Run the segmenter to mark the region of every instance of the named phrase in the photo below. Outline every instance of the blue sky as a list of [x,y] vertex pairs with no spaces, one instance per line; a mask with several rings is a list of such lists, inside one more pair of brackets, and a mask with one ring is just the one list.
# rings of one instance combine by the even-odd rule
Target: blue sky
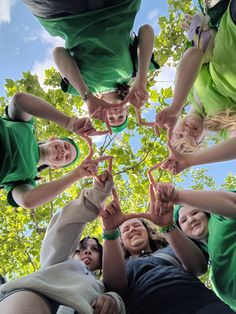
[[[0,49],[0,96],[5,96],[4,86],[4,82],[6,78],[16,79],[21,78],[21,73],[28,70],[39,75],[42,81],[44,70],[54,65],[51,55],[53,47],[64,44],[60,39],[50,37],[37,21],[30,11],[26,8],[21,0],[0,0],[0,38],[1,42]],[[142,2],[141,9],[136,18],[134,29],[137,32],[139,26],[145,23],[151,24],[154,28],[156,33],[158,33],[157,17],[167,12],[167,1],[146,0]],[[229,172],[235,173],[236,161],[230,161],[232,162],[220,163],[208,166],[209,174],[215,178],[218,184],[223,183]],[[175,69],[171,68],[164,68],[156,81],[173,81],[174,77]],[[157,83],[158,88],[168,86],[166,83]],[[184,185],[187,186],[191,184],[190,180],[187,180]]]

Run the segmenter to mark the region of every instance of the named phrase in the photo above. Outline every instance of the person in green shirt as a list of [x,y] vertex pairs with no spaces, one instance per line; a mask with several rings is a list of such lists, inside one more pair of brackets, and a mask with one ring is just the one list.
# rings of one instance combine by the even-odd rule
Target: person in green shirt
[[188,237],[199,242],[202,249],[208,251],[210,262],[210,273],[213,289],[219,297],[236,312],[236,271],[235,267],[236,259],[236,194],[232,192],[222,191],[207,191],[177,190],[171,183],[158,183],[156,186],[156,194],[159,201],[158,208],[162,211],[161,216],[175,204],[179,204],[175,206],[174,217],[176,223]]
[[31,116],[35,116],[52,121],[82,137],[90,135],[95,135],[98,133],[93,127],[89,118],[84,118],[70,117],[59,111],[54,107],[42,99],[26,93],[16,93],[12,98],[9,105],[6,109],[6,115],[0,118],[0,142],[1,146],[0,163],[0,185],[8,191],[7,200],[13,206],[20,206],[26,208],[34,208],[48,202],[61,193],[68,187],[80,179],[87,176],[96,175],[98,165],[98,161],[88,158],[73,170],[62,178],[40,185],[36,187],[36,179],[38,170],[37,166],[48,166],[52,168],[59,168],[71,165],[77,161],[80,155],[79,148],[75,142],[69,138],[64,138],[54,139],[43,142],[37,142],[34,132],[34,120]]
[[[219,0],[217,1],[206,1],[207,5],[211,6],[217,2],[216,7],[223,3],[220,23],[217,32],[206,24],[205,17],[201,18],[201,15],[197,14],[192,19],[188,33],[191,38],[195,42],[195,46],[186,50],[181,60],[177,71],[174,95],[171,105],[157,114],[156,120],[159,126],[168,128],[172,145],[179,151],[184,152],[191,152],[200,148],[205,135],[209,131],[220,131],[220,134],[224,140],[230,137],[234,137],[236,128],[236,86],[235,82],[236,72],[235,56],[236,42],[236,0]],[[184,118],[180,117],[182,109],[186,99],[192,104],[191,109]]]
[[[126,104],[131,102],[137,112],[138,119],[141,123],[140,108],[148,99],[148,94],[146,88],[148,69],[159,68],[158,64],[154,61],[152,54],[154,42],[154,33],[151,25],[144,25],[139,29],[138,36],[130,36],[135,17],[140,7],[141,0],[82,1],[59,1],[48,0],[41,3],[34,0],[24,0],[25,3],[34,14],[45,29],[53,36],[59,36],[65,40],[65,47],[56,47],[53,53],[55,62],[62,76],[62,87],[63,91],[76,95],[80,94],[87,105],[90,116],[105,122],[110,131],[121,132],[127,125],[128,108]],[[131,90],[128,83],[135,77]]]

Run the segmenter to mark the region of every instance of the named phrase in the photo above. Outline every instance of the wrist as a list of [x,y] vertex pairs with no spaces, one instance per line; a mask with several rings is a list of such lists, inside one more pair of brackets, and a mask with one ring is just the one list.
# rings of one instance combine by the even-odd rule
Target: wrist
[[175,231],[176,225],[174,221],[173,221],[167,225],[159,227],[159,233],[168,233],[173,231],[174,229]]
[[120,232],[119,228],[115,228],[117,229],[103,229],[102,236],[103,240],[115,240],[119,238],[120,236]]
[[69,117],[69,120],[66,127],[65,127],[68,131],[73,132],[74,132],[75,128],[75,122],[76,122],[78,118],[74,116],[73,117]]
[[93,97],[93,94],[89,89],[86,91],[85,92],[82,96],[83,101],[85,102],[89,100]]

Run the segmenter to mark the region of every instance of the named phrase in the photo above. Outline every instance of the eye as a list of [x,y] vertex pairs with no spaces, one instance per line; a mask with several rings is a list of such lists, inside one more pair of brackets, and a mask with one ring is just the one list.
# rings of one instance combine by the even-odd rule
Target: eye
[[113,117],[109,117],[109,121],[114,121],[114,118]]
[[99,250],[97,246],[93,246],[92,249],[93,251],[98,252]]

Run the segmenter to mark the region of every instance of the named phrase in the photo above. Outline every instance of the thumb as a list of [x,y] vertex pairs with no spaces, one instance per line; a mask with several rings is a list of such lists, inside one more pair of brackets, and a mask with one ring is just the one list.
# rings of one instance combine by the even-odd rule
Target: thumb
[[122,223],[128,220],[135,218],[144,218],[149,217],[148,213],[131,213],[133,214],[129,214],[123,215]]

